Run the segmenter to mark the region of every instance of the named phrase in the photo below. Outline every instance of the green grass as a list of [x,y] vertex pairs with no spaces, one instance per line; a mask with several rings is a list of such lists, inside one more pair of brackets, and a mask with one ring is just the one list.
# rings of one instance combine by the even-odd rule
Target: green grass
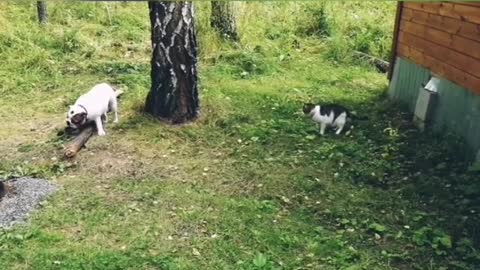
[[[328,2],[319,24],[307,25],[308,17],[319,16],[322,3],[291,2],[237,3],[241,44],[223,44],[208,26],[209,3],[198,3],[197,22],[200,47],[201,116],[197,121],[178,127],[167,126],[141,112],[149,86],[149,29],[146,4],[50,3],[50,24],[43,29],[36,25],[34,4],[0,4],[0,61],[0,173],[5,176],[32,175],[46,178],[62,187],[24,226],[0,232],[0,269],[475,269],[480,263],[478,250],[479,192],[478,174],[467,172],[468,164],[462,160],[453,141],[416,132],[407,121],[411,118],[385,99],[386,77],[373,72],[371,67],[346,61],[349,51],[357,48],[342,41],[342,33],[354,22],[346,15],[352,6],[360,18],[359,29],[383,28],[382,42],[371,42],[368,52],[381,57],[387,52],[378,45],[386,42],[392,21],[394,3]],[[106,137],[94,137],[73,161],[61,160],[63,141],[56,137],[56,131],[63,127],[65,107],[94,84],[103,81],[113,83],[125,90],[118,125],[108,124]],[[303,118],[301,110],[302,101],[341,102],[370,120],[358,123],[351,137],[316,136],[314,126]],[[370,12],[382,12],[383,25],[366,16]],[[337,40],[343,48],[340,54],[334,53]],[[377,35],[379,30],[368,30],[366,36]],[[316,31],[327,25],[330,32]]]

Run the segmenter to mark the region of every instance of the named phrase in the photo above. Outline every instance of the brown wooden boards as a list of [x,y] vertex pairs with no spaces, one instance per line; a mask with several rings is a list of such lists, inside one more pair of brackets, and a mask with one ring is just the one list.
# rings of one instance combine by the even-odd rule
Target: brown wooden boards
[[432,71],[460,85],[480,94],[480,3],[446,2],[430,2],[426,3],[412,2],[404,2],[401,14],[396,51],[398,55],[403,56],[420,65],[428,68]]

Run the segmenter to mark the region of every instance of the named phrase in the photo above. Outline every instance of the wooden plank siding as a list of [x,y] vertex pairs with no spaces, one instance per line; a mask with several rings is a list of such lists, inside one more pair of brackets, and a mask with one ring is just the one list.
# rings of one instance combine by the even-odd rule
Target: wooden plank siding
[[480,6],[467,5],[463,3],[459,3],[451,2],[452,3],[444,2],[405,2],[404,7],[433,14],[442,15],[440,16],[448,17],[465,21],[473,23],[480,24]]
[[419,65],[429,69],[436,74],[440,76],[450,80],[472,91],[477,94],[480,94],[480,78],[469,74],[460,69],[445,63],[444,61],[438,59],[428,55],[421,51],[400,42],[398,52],[399,55],[408,59],[418,64]]
[[480,95],[480,3],[450,2],[431,2],[427,3],[405,2],[402,9],[399,27],[396,54],[404,57],[416,63],[429,69],[433,72],[462,86]]
[[425,12],[412,9],[408,8],[404,8],[403,13],[402,20],[409,21],[420,24],[449,33],[464,37],[465,38],[480,42],[480,25],[461,20]]
[[480,7],[480,3],[478,2],[455,2],[449,1],[452,3],[460,4],[462,5],[469,6]]

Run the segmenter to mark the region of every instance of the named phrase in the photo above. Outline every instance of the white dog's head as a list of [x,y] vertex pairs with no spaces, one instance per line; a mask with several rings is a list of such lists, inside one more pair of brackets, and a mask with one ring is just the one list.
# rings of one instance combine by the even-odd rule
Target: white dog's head
[[87,122],[87,113],[86,109],[82,106],[76,105],[74,105],[69,107],[66,118],[67,126],[76,129],[80,128],[83,125]]

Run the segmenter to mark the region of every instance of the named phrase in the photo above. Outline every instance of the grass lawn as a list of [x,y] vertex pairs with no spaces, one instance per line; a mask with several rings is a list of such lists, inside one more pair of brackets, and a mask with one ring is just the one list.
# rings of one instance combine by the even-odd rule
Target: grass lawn
[[[410,116],[385,99],[388,80],[368,67],[331,61],[322,57],[327,45],[316,38],[287,36],[253,41],[242,35],[243,47],[221,44],[208,29],[206,20],[199,19],[201,99],[201,116],[197,121],[181,126],[167,126],[141,112],[150,84],[150,44],[146,4],[111,4],[108,17],[104,4],[50,4],[50,25],[45,28],[36,26],[34,4],[0,4],[0,9],[0,117],[0,174],[6,177],[26,175],[44,177],[62,187],[25,225],[0,232],[0,269],[478,269],[480,254],[477,250],[480,234],[478,229],[480,184],[477,173],[468,171],[455,144],[427,133],[418,133],[409,123]],[[105,81],[119,86],[126,92],[120,104],[120,124],[107,124],[107,137],[93,137],[74,160],[62,160],[63,141],[55,135],[63,126],[67,106],[96,83]],[[302,103],[309,100],[341,103],[370,119],[357,123],[351,137],[335,136],[331,131],[324,137],[317,136],[315,126],[304,118],[301,112]],[[260,35],[246,24],[267,8],[274,14],[282,14],[282,3],[251,3],[251,9],[243,7],[239,28],[254,36]],[[207,5],[202,3],[197,14],[207,14]]]

